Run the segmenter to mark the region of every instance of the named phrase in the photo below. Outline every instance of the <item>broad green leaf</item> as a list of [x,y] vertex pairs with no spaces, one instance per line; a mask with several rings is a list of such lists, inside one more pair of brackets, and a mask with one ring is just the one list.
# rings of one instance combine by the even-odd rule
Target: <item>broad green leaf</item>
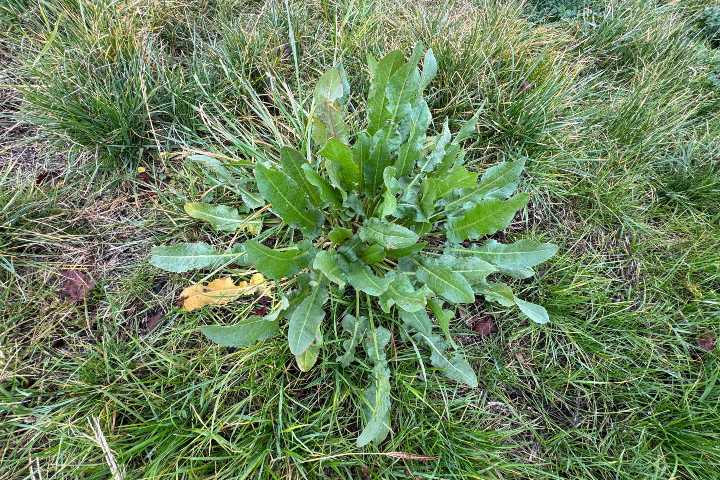
[[446,147],[450,144],[451,138],[451,132],[450,134],[448,119],[446,118],[444,123],[442,133],[435,138],[435,144],[433,150],[427,157],[423,163],[421,170],[424,172],[429,172],[435,169],[440,163],[445,155]]
[[321,272],[331,281],[337,284],[340,288],[344,288],[346,281],[344,272],[341,269],[338,262],[338,254],[334,251],[321,250],[316,255],[313,262],[313,268]]
[[310,292],[294,310],[289,318],[288,325],[288,340],[290,351],[296,356],[301,354],[307,350],[316,338],[317,333],[325,316],[325,312],[323,306],[328,298],[327,289],[321,285],[310,289]]
[[415,311],[411,312],[403,310],[399,311],[399,316],[404,323],[413,330],[425,336],[431,335],[432,329],[432,322],[425,309]]
[[442,297],[449,302],[454,304],[461,303],[474,303],[475,297],[472,288],[464,276],[436,263],[426,260],[422,262],[417,262],[417,279],[422,282],[431,290]]
[[424,250],[427,246],[427,242],[420,242],[411,246],[400,249],[386,249],[386,255],[391,258],[397,258],[395,259],[411,256]]
[[283,172],[287,174],[303,191],[307,197],[314,206],[320,206],[320,196],[317,188],[312,185],[309,181],[304,171],[304,166],[306,165],[311,168],[303,155],[298,151],[292,148],[286,147],[280,148],[280,161]]
[[486,283],[482,283],[476,286],[476,291],[484,295],[485,299],[488,301],[498,303],[504,306],[511,306],[515,304],[515,297],[511,288],[507,284],[499,282],[488,282]]
[[251,217],[244,217],[240,216],[237,209],[224,205],[214,205],[206,203],[196,202],[189,202],[184,205],[184,210],[190,217],[210,223],[216,230],[220,231],[233,232],[237,230],[242,230],[254,235],[258,234],[262,227],[262,220],[260,216]]
[[477,286],[477,292],[483,294],[487,301],[494,302],[507,307],[515,305],[519,308],[522,313],[535,323],[544,324],[549,321],[549,316],[545,308],[541,306],[521,299],[514,294],[510,286],[504,283],[499,283],[489,282]]
[[306,372],[310,371],[317,361],[319,357],[321,346],[313,342],[306,350],[299,354],[295,356],[297,366],[301,372]]
[[328,140],[328,141],[318,153],[326,159],[325,166],[332,184],[343,191],[348,192],[358,191],[359,187],[360,175],[359,168],[353,159],[353,150],[338,139],[333,137]]
[[363,447],[370,443],[379,444],[386,438],[390,430],[390,410],[391,406],[390,389],[390,372],[388,368],[382,364],[378,363],[374,367],[372,371],[372,384],[365,390],[363,395],[365,426],[355,442],[358,447]]
[[459,352],[455,352],[452,356],[448,355],[445,343],[439,336],[432,335],[428,337],[425,337],[426,343],[431,350],[431,361],[432,365],[441,370],[444,375],[450,379],[467,385],[472,388],[478,387],[477,376],[465,357]]
[[391,405],[389,380],[390,376],[385,353],[385,349],[391,337],[390,332],[382,327],[373,328],[371,327],[365,340],[364,346],[369,360],[373,363],[372,381],[369,387],[363,392],[363,414],[365,421],[365,426],[356,442],[358,446],[364,446],[371,442],[376,443],[382,442],[386,437],[390,429],[390,411]]
[[442,303],[436,298],[431,298],[428,302],[431,310],[437,321],[438,325],[445,336],[447,341],[450,343],[453,348],[458,348],[451,336],[449,328],[450,322],[454,317],[454,312],[450,310],[442,308]]
[[167,246],[156,246],[152,248],[150,262],[153,266],[169,272],[180,273],[203,268],[217,268],[230,263],[238,263],[242,265],[247,265],[247,258],[243,247],[238,247],[226,252],[220,252],[213,247],[203,242],[198,242]]
[[534,275],[533,267],[548,260],[556,254],[558,249],[557,245],[527,239],[517,241],[511,244],[503,244],[491,239],[480,246],[470,249],[450,249],[452,253],[471,255],[489,262],[498,267],[499,271],[510,275],[516,278],[528,278]]
[[454,191],[460,189],[465,189],[474,187],[477,181],[478,174],[473,172],[469,172],[465,167],[460,165],[453,168],[448,172],[438,175],[429,176],[423,181],[422,188],[421,207],[424,213],[429,217],[433,214],[436,207],[436,202],[449,196]]
[[365,263],[369,265],[373,265],[382,261],[385,257],[385,249],[381,245],[377,244],[371,244],[361,250],[360,257]]
[[397,176],[401,177],[409,175],[416,164],[420,159],[423,146],[426,136],[426,132],[432,120],[431,113],[427,104],[424,99],[418,98],[407,118],[407,140],[400,147],[398,151],[398,156],[394,164],[397,170]]
[[468,385],[473,388],[477,386],[477,377],[467,361],[461,354],[457,353],[450,357],[446,352],[447,348],[446,344],[441,337],[431,334],[432,324],[425,310],[411,313],[402,311],[400,313],[400,317],[405,324],[417,333],[416,338],[424,342],[431,351],[431,362],[435,367],[440,369],[444,375],[451,379]]
[[378,276],[373,273],[370,267],[361,262],[345,262],[340,264],[348,279],[348,283],[356,289],[366,293],[372,296],[379,296],[386,291],[390,282],[390,279]]
[[403,55],[401,51],[393,51],[384,56],[375,66],[371,71],[372,75],[367,103],[368,121],[368,133],[372,135],[381,128],[382,128],[389,114],[387,106],[386,90],[390,79],[392,75],[403,63]]
[[278,321],[269,321],[263,317],[255,316],[250,316],[236,324],[227,326],[215,325],[205,326],[201,327],[201,332],[212,341],[222,346],[233,347],[244,347],[273,336],[279,332]]
[[343,71],[339,68],[335,67],[328,70],[319,80],[316,86],[314,94],[312,112],[310,120],[311,132],[314,141],[320,145],[324,145],[329,139],[334,137],[347,142],[347,127],[344,121],[341,101],[346,95],[346,83],[343,77]]
[[437,61],[433,53],[432,49],[428,49],[425,54],[424,58],[423,63],[422,73],[420,83],[420,89],[421,91],[425,89],[436,75],[438,68]]
[[392,163],[391,152],[387,141],[385,141],[385,130],[379,130],[372,137],[368,137],[365,132],[361,132],[354,147],[354,156],[358,165],[362,167],[361,175],[364,191],[371,197],[380,192],[383,186],[383,175],[385,168]]
[[342,327],[344,331],[350,334],[350,338],[343,341],[343,346],[345,350],[344,354],[337,361],[345,367],[349,366],[355,359],[355,355],[356,347],[360,344],[366,333],[368,325],[366,318],[364,317],[357,318],[350,314],[346,314],[342,321]]
[[418,242],[418,235],[411,230],[403,226],[375,218],[369,218],[366,222],[359,230],[359,235],[362,240],[368,242],[375,242],[389,249],[399,249],[409,247]]
[[[388,143],[389,151],[395,151],[407,137],[410,129],[409,124],[409,117],[420,92],[420,75],[417,65],[423,50],[416,48],[408,62],[399,67],[392,75],[388,83],[385,93],[387,100],[387,113],[383,127],[385,134],[384,142]],[[395,136],[397,140],[390,139]]]
[[482,109],[480,109],[475,112],[475,114],[463,124],[453,140],[453,144],[458,144],[475,134],[476,125]]
[[272,249],[254,240],[249,240],[244,243],[247,254],[247,259],[256,269],[267,277],[271,279],[277,280],[281,278],[290,276],[309,265],[311,254],[311,245],[309,243],[302,243],[295,246],[279,249]]
[[470,256],[456,256],[447,252],[452,252],[459,249],[447,249],[445,254],[439,257],[437,262],[453,271],[462,275],[472,284],[486,281],[487,276],[498,271],[495,266],[479,258]]
[[511,222],[518,210],[524,208],[528,201],[528,194],[520,193],[507,200],[493,199],[481,200],[473,207],[457,217],[451,217],[448,221],[446,227],[447,236],[451,242],[458,243],[466,240],[474,240],[484,235],[492,234],[507,227]]
[[334,227],[328,234],[328,238],[337,245],[339,245],[343,243],[353,235],[352,230],[348,228],[342,227]]
[[322,206],[329,206],[335,209],[340,209],[342,204],[342,199],[341,195],[326,179],[322,177],[308,164],[304,164],[302,167],[303,171],[308,182],[317,189]]
[[379,303],[384,312],[388,313],[393,305],[397,305],[401,309],[408,312],[415,312],[420,310],[424,310],[427,303],[426,292],[421,289],[416,289],[411,282],[408,273],[393,272],[385,276],[391,279],[387,289],[380,297]]
[[379,211],[380,218],[383,219],[388,216],[394,215],[397,209],[397,200],[396,195],[401,192],[402,188],[396,177],[396,168],[392,166],[385,167],[383,174],[383,178],[385,189],[383,196],[383,200],[380,206]]
[[475,202],[484,199],[500,198],[501,199],[506,198],[513,194],[517,188],[524,166],[524,159],[520,159],[510,162],[503,162],[488,169],[483,175],[477,188],[464,190],[462,194],[448,202],[444,210],[450,214],[462,208],[465,204]]
[[507,198],[513,194],[517,188],[525,163],[524,159],[519,159],[509,162],[502,162],[487,169],[482,176],[476,194],[480,198]]
[[273,167],[267,167],[258,162],[255,169],[255,174],[258,187],[264,198],[271,203],[271,209],[287,223],[292,226],[299,228],[304,234],[311,237],[316,234],[324,219],[320,211],[312,206],[301,188],[282,171]]
[[517,297],[514,297],[514,301],[523,314],[528,317],[532,321],[539,324],[546,324],[549,320],[549,316],[545,308],[539,305],[529,302],[523,300]]

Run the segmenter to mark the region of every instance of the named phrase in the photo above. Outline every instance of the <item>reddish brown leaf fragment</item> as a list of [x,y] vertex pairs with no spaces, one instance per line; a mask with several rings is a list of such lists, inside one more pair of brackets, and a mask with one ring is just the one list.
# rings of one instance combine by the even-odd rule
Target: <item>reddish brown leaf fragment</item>
[[144,324],[144,328],[148,333],[153,331],[157,326],[165,313],[162,308],[158,308],[155,310],[150,312],[145,320]]
[[700,348],[708,352],[714,350],[716,345],[716,337],[711,334],[706,334],[701,336],[697,338],[697,343]]
[[484,316],[486,317],[480,318],[473,322],[472,327],[473,331],[477,333],[479,336],[484,337],[488,336],[497,332],[497,327],[495,321],[490,316]]
[[60,296],[75,303],[82,301],[92,289],[95,285],[95,282],[88,273],[76,270],[62,270],[60,273],[62,280],[60,292]]

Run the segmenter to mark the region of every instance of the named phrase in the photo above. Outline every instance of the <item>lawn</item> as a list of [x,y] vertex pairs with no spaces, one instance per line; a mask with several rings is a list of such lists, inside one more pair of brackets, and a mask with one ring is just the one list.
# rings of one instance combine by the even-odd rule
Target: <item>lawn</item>
[[[257,1],[243,0],[1,0],[0,13],[0,478],[5,479],[265,479],[719,479],[720,463],[720,209],[720,4],[709,0],[461,0],[453,2],[370,0]],[[439,72],[424,92],[434,120],[429,133],[439,133],[446,116],[453,131],[480,109],[475,135],[465,142],[467,167],[481,173],[500,161],[524,156],[527,164],[520,187],[531,199],[502,236],[504,242],[528,239],[555,243],[560,249],[531,279],[510,281],[515,292],[547,309],[551,322],[538,326],[513,309],[483,301],[458,306],[450,329],[480,381],[475,389],[445,379],[396,330],[386,354],[392,369],[392,428],[385,442],[358,447],[360,396],[367,383],[369,365],[341,366],[344,339],[339,317],[353,298],[333,297],[321,359],[309,373],[298,370],[281,321],[281,335],[241,348],[218,347],[199,332],[202,325],[235,323],[266,308],[256,297],[187,312],[177,305],[182,289],[210,278],[210,272],[167,273],[149,264],[152,246],[202,241],[222,249],[245,240],[247,233],[219,232],[184,213],[185,202],[244,203],[233,191],[208,184],[204,172],[186,158],[202,152],[233,165],[276,154],[278,146],[301,143],[316,81],[329,68],[341,62],[350,79],[349,124],[363,126],[370,74],[367,59],[398,48],[408,57],[418,41],[435,53]],[[244,278],[248,268],[230,265],[215,274]]]

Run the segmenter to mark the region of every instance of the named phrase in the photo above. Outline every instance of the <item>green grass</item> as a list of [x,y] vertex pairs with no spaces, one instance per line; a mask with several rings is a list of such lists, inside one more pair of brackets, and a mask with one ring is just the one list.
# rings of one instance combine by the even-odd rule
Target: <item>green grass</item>
[[[720,479],[720,367],[717,347],[709,353],[698,346],[700,337],[720,335],[720,87],[716,79],[720,55],[704,21],[710,1],[547,2],[459,1],[452,4],[354,1],[278,2],[176,0],[170,1],[9,0],[0,5],[0,128],[0,479],[111,478],[110,464],[101,446],[104,438],[125,478],[319,478]],[[356,449],[358,395],[367,377],[362,368],[344,369],[335,360],[343,346],[338,324],[346,300],[334,298],[323,361],[310,373],[300,374],[282,337],[238,350],[213,346],[197,331],[200,325],[233,322],[255,308],[250,302],[184,314],[174,305],[181,289],[204,276],[167,275],[146,263],[151,245],[200,239],[224,246],[243,238],[217,234],[182,214],[183,202],[202,198],[238,202],[228,193],[208,187],[197,172],[169,153],[202,149],[239,160],[276,155],[279,145],[297,143],[314,83],[324,69],[341,60],[352,78],[351,122],[361,124],[367,87],[366,54],[411,47],[418,39],[434,49],[441,71],[427,91],[435,119],[449,116],[454,127],[484,104],[477,140],[468,151],[469,163],[479,170],[517,153],[529,157],[523,188],[531,192],[531,204],[508,233],[508,239],[535,237],[559,244],[561,252],[529,283],[517,281],[513,288],[548,308],[553,322],[543,327],[526,324],[516,313],[482,303],[461,309],[452,329],[477,371],[481,386],[471,391],[446,381],[427,365],[420,366],[412,346],[397,330],[387,358],[394,363],[392,435],[381,446]],[[85,300],[73,305],[58,295],[61,270],[85,269],[97,282]],[[498,333],[480,339],[467,325],[488,314],[497,321]],[[391,452],[437,457],[429,461],[393,457]],[[160,310],[165,314],[150,332],[148,319]],[[137,164],[147,169],[148,177],[135,174]]]

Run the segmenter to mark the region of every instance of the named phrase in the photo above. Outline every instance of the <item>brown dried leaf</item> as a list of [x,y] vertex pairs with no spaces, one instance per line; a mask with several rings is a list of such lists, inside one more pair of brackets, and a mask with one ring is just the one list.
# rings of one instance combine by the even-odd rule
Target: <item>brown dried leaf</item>
[[95,282],[88,273],[76,270],[63,270],[59,273],[63,278],[60,290],[60,296],[75,303],[82,301],[92,289],[95,285]]
[[180,298],[182,302],[183,311],[193,311],[207,305],[224,305],[235,300],[241,296],[248,296],[257,294],[262,295],[268,294],[270,286],[261,273],[256,273],[251,277],[250,281],[242,281],[236,285],[230,277],[225,277],[214,280],[206,285],[200,284],[196,284],[186,288],[182,292]]
[[472,327],[473,331],[477,333],[480,337],[486,337],[492,334],[497,332],[497,327],[492,317],[486,316],[473,322]]
[[144,322],[144,327],[145,331],[150,332],[154,330],[157,326],[162,318],[165,312],[162,308],[158,308],[151,312],[147,317]]
[[716,343],[716,337],[711,334],[706,334],[698,337],[697,342],[698,346],[702,349],[709,352],[715,349]]

